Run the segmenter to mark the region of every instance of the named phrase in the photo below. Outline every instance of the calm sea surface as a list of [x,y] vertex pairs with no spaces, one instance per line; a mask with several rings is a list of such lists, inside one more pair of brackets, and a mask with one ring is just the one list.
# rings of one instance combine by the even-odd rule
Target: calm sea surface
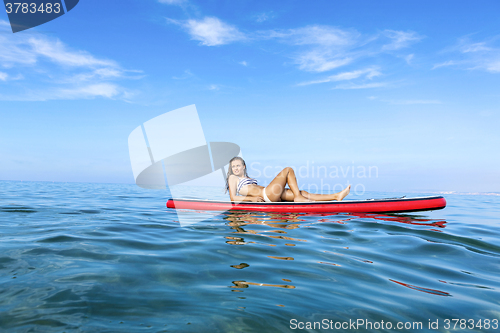
[[[133,185],[26,182],[0,181],[0,332],[213,332],[356,331],[352,323],[359,323],[358,331],[442,331],[455,331],[500,332],[500,195],[445,195],[449,206],[440,211],[393,215],[359,214],[308,215],[304,214],[228,213],[220,215],[204,212],[207,220],[184,228],[179,225],[175,211],[165,208],[168,192],[141,189]],[[369,192],[360,197],[349,195],[349,199],[428,195],[421,194]]]

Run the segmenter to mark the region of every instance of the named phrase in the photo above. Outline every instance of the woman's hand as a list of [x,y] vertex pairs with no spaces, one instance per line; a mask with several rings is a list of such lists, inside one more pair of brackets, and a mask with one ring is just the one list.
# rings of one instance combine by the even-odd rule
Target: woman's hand
[[262,197],[258,196],[259,197],[252,197],[252,202],[264,202],[264,199]]

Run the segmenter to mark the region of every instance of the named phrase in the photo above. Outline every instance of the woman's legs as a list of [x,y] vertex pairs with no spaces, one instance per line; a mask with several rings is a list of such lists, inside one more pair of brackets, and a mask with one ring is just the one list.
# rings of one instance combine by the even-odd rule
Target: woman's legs
[[296,178],[293,168],[287,167],[280,172],[271,182],[264,190],[267,196],[270,200],[274,202],[279,201],[282,195],[285,190],[285,185],[288,184],[293,195],[293,197],[290,201],[300,202],[311,201],[302,195],[298,187]]
[[[337,193],[331,194],[316,194],[310,193],[306,191],[299,191],[305,198],[316,201],[330,201],[334,200],[341,201],[349,194],[351,185],[350,185],[343,190]],[[294,201],[294,195],[292,191],[286,188],[281,197],[282,201]]]

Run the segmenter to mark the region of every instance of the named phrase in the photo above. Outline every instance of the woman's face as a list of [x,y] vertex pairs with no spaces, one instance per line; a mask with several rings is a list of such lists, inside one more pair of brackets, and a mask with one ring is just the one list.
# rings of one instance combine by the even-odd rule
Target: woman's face
[[234,175],[238,176],[242,176],[244,173],[245,166],[243,164],[241,160],[234,160],[231,164],[232,171]]

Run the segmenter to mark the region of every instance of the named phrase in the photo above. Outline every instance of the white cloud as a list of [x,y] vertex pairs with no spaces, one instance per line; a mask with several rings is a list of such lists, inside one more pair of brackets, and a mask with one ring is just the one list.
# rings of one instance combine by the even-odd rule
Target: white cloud
[[345,72],[330,76],[326,78],[320,80],[310,81],[297,84],[301,86],[322,83],[333,82],[338,81],[353,80],[359,78],[363,76],[368,79],[371,79],[377,76],[379,76],[382,74],[375,68],[368,68],[366,69],[353,71],[349,72]]
[[215,84],[211,84],[208,88],[210,90],[219,90],[220,88],[219,86]]
[[407,63],[407,64],[411,64],[412,59],[413,61],[414,55],[415,54],[410,54],[405,57],[404,58]]
[[0,45],[3,47],[0,47],[0,65],[7,68],[12,67],[19,64],[24,65],[31,65],[37,63],[37,56],[27,44],[26,40],[22,38],[16,39],[12,38],[10,35],[4,34],[0,34]]
[[6,81],[8,77],[8,74],[3,72],[0,72],[0,80],[2,81]]
[[367,75],[365,76],[369,79],[372,79],[373,78],[381,75],[381,71],[380,73],[377,69],[372,69],[374,68],[367,70]]
[[[142,77],[139,71],[122,69],[115,61],[99,58],[85,51],[72,49],[57,38],[53,38],[38,34],[0,34],[0,66],[4,68],[4,75],[0,75],[1,80],[16,80],[25,79],[25,83],[21,86],[8,86],[3,92],[2,100],[38,100],[99,97],[112,98],[124,96],[125,89],[116,84],[108,82],[120,79],[136,79]],[[0,21],[0,25],[4,26],[4,21]],[[13,95],[12,99],[6,95]]]
[[396,50],[407,47],[411,44],[418,41],[422,39],[423,37],[414,32],[409,32],[390,30],[384,30],[383,35],[391,39],[391,43],[387,44],[382,47],[382,50]]
[[70,99],[91,98],[98,97],[113,98],[120,94],[120,89],[117,85],[109,83],[99,83],[76,88],[66,89],[62,89],[58,91],[58,95],[59,95],[61,99]]
[[196,20],[192,19],[185,21],[179,21],[168,19],[169,22],[181,25],[181,26],[187,30],[193,40],[200,41],[202,45],[210,46],[214,46],[228,44],[232,42],[238,41],[246,39],[246,36],[235,27],[229,24],[225,23],[214,17],[206,17],[202,20]]
[[468,43],[467,40],[463,40],[463,44],[460,51],[463,53],[476,52],[492,51],[493,49],[490,47],[486,46],[486,42],[474,43]]
[[328,26],[320,26],[317,25],[313,26],[307,26],[302,28],[292,29],[285,32],[281,37],[288,37],[294,45],[314,45],[331,48],[343,48],[355,44],[360,35],[356,32],[352,31],[344,30]]
[[486,64],[485,63],[485,67],[487,71],[495,73],[500,72],[500,59],[492,61],[491,61]]
[[93,70],[110,71],[119,71],[120,69],[116,62],[104,59],[99,59],[84,51],[77,51],[71,50],[59,40],[54,38],[49,38],[42,36],[32,37],[21,35],[10,36],[4,34],[0,34],[0,43],[2,46],[0,49],[0,65],[9,68],[18,65],[32,65],[39,64],[43,60],[47,60],[60,66],[88,68]]
[[[82,83],[90,81],[98,81],[116,79],[125,77],[124,71],[120,70],[113,69],[107,68],[103,68],[99,69],[86,71],[83,73],[73,74],[68,77],[62,78],[56,81],[59,83]],[[132,78],[131,76],[127,78]]]
[[[329,26],[314,25],[296,29],[280,30],[262,31],[258,34],[261,39],[278,39],[282,41],[296,46],[300,48],[298,52],[291,55],[295,62],[301,70],[315,72],[326,72],[351,63],[361,58],[372,57],[379,55],[382,53],[392,52],[407,47],[423,38],[423,37],[414,32],[408,32],[391,30],[387,30],[381,35],[371,37],[363,36],[355,30],[349,29],[342,29]],[[390,44],[380,45],[383,40],[382,36],[391,39]],[[409,62],[413,56],[411,55],[405,59]]]
[[498,50],[496,54],[491,54],[485,55],[481,57],[475,57],[470,63],[470,67],[466,68],[472,70],[484,70],[491,73],[500,73],[500,50]]
[[268,20],[272,19],[275,16],[270,12],[263,13],[256,15],[255,21],[256,19],[256,22],[261,23]]
[[[341,29],[336,27],[323,25],[312,25],[299,28],[276,30],[267,30],[244,34],[236,27],[223,22],[215,17],[206,17],[201,20],[193,20],[182,21],[167,19],[169,23],[174,23],[182,27],[188,32],[192,39],[200,41],[200,45],[212,46],[223,45],[242,40],[263,41],[269,41],[276,40],[293,46],[297,49],[287,54],[300,70],[319,73],[333,70],[352,63],[359,59],[377,56],[383,53],[394,54],[397,50],[407,47],[423,38],[415,32],[409,32],[390,30],[386,30],[381,34],[373,36],[364,36],[353,29]],[[414,55],[409,55],[404,58],[409,63]],[[268,16],[262,15],[260,19],[264,20]],[[387,38],[391,42],[383,45]]]
[[343,30],[338,28],[327,26],[314,25],[300,28],[284,30],[275,30],[260,32],[259,37],[265,39],[278,39],[285,43],[297,46],[301,49],[299,52],[291,56],[302,71],[321,72],[329,71],[348,64],[352,62],[354,57],[350,50],[357,42],[359,35],[356,31]]
[[331,70],[351,63],[353,59],[349,57],[339,57],[334,55],[330,52],[326,52],[317,50],[313,50],[299,55],[295,57],[295,62],[300,66],[298,67],[302,70],[314,72],[323,72]]
[[200,41],[201,45],[212,46],[222,45],[247,39],[262,40],[278,39],[284,42],[297,46],[306,47],[306,50],[292,56],[299,68],[306,71],[321,72],[328,71],[347,64],[351,62],[352,58],[348,55],[345,49],[354,45],[359,35],[357,32],[345,30],[327,26],[310,26],[294,29],[261,31],[256,33],[251,37],[243,33],[236,27],[223,22],[217,18],[213,17],[206,17],[201,20],[192,20],[182,21],[167,19],[169,23],[174,23],[183,27],[188,32],[192,39]]
[[244,66],[248,66],[248,63],[246,61],[242,61],[238,63],[242,65]]
[[437,68],[451,66],[459,64],[457,63],[459,62],[455,61],[449,60],[451,61],[442,62],[444,63],[435,64],[432,69],[436,69]]
[[190,78],[194,76],[194,74],[188,69],[184,71],[184,75],[178,77],[176,76],[172,77],[172,79],[178,80],[182,80]]
[[454,52],[457,59],[445,61],[434,65],[432,69],[443,67],[454,66],[459,69],[476,70],[483,70],[492,73],[500,73],[500,47],[494,44],[498,40],[498,36],[497,36],[486,41],[478,42],[472,42],[469,37],[460,38],[457,45],[447,50],[447,52]]
[[109,83],[100,83],[96,84],[84,85],[77,87],[65,88],[55,87],[44,89],[28,90],[18,94],[0,94],[0,100],[7,101],[40,101],[59,100],[90,99],[99,97],[106,98],[116,98],[127,99],[133,94],[126,89],[115,84]]
[[115,62],[107,60],[98,59],[86,52],[82,51],[70,51],[59,39],[51,40],[43,38],[33,38],[28,38],[28,43],[31,47],[31,49],[36,55],[45,57],[54,62],[64,66],[87,67],[115,67],[117,66]]

